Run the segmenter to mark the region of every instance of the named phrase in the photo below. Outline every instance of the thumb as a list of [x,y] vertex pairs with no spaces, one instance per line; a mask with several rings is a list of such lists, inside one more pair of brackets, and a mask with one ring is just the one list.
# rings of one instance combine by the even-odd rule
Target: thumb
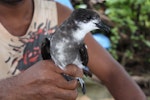
[[66,67],[64,71],[64,75],[65,74],[75,77],[82,77],[83,75],[83,70],[78,67],[78,66],[71,64],[67,66]]

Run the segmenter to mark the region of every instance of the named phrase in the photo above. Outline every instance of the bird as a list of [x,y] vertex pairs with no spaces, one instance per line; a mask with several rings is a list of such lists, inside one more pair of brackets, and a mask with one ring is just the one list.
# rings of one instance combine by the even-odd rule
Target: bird
[[[84,42],[84,37],[85,39],[86,34],[93,30],[99,29],[104,31],[108,33],[110,29],[109,28],[107,25],[103,24],[103,23],[100,18],[100,15],[96,12],[92,10],[88,9],[77,9],[72,12],[72,13],[55,31],[50,37],[46,38],[45,39],[43,43],[42,42],[41,51],[42,57],[45,59],[52,59],[54,62],[60,69],[65,70],[66,66],[70,64],[73,64],[82,69],[85,75],[87,76],[91,76],[91,73],[88,69],[87,71],[88,56],[87,50],[88,48]],[[86,90],[85,87],[85,83],[83,79],[79,77],[75,77],[79,82],[81,86],[83,94],[85,94]],[[69,81],[75,78],[68,75],[64,74],[61,75],[68,81]]]

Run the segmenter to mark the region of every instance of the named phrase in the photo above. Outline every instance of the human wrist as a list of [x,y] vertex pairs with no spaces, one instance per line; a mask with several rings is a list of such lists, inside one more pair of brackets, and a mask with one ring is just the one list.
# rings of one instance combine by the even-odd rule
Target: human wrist
[[14,77],[3,79],[4,80],[0,80],[0,100],[16,100],[15,97],[16,99],[16,95],[17,93],[15,92],[19,91],[18,88],[19,85],[17,81],[18,81],[18,77],[16,76],[12,76]]

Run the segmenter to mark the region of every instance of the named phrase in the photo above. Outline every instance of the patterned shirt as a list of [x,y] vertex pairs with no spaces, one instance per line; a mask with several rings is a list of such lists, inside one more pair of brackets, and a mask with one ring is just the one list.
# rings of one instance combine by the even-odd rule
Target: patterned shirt
[[4,26],[0,23],[0,46],[1,44],[0,51],[0,79],[4,79],[5,78],[10,77],[19,73],[25,70],[34,64],[38,61],[41,60],[41,55],[40,48],[43,38],[52,33],[53,33],[57,24],[57,10],[56,3],[52,1],[44,0],[34,0],[34,12],[32,20],[30,25],[25,35],[23,36],[14,36],[10,34]]

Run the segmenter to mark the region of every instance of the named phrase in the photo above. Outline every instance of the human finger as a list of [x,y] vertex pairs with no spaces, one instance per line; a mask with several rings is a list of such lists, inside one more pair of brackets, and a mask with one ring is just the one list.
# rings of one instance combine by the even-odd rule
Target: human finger
[[83,73],[82,68],[81,70],[78,66],[71,64],[67,66],[66,65],[65,71],[64,69],[65,74],[75,77],[82,77],[83,75]]
[[76,100],[76,99],[78,95],[77,89],[73,90],[71,90],[59,89],[59,94],[54,96],[56,96],[56,98],[59,98],[63,100]]
[[60,74],[55,74],[55,80],[52,81],[53,83],[54,84],[59,88],[70,90],[74,90],[75,89],[78,87],[78,82],[75,78],[72,80],[68,81]]

